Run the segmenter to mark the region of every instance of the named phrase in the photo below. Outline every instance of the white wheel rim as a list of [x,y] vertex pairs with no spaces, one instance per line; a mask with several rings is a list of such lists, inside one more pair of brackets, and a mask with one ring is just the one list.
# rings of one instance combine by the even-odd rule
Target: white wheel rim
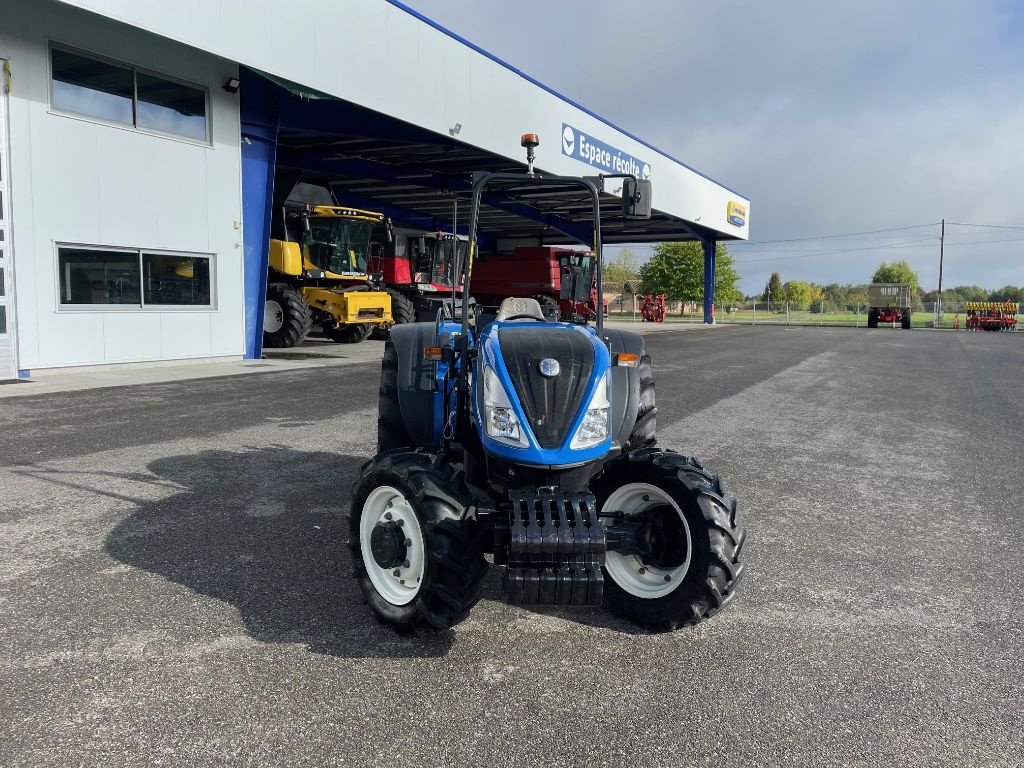
[[[422,530],[413,507],[401,492],[390,486],[380,486],[371,492],[364,503],[360,516],[359,532],[361,553],[366,571],[371,582],[380,596],[393,605],[406,605],[416,597],[420,589],[425,570],[426,549]],[[397,522],[401,526],[409,543],[406,547],[408,568],[403,565],[386,569],[379,566],[372,554],[370,540],[373,529],[377,523]]]
[[272,299],[267,299],[265,303],[264,322],[264,331],[268,333],[274,333],[280,330],[284,324],[284,310],[280,303]]
[[679,587],[689,569],[692,550],[692,537],[685,517],[676,502],[663,490],[653,485],[642,483],[630,483],[617,488],[604,504],[604,509],[611,511],[621,511],[628,517],[637,515],[659,506],[671,506],[679,515],[686,538],[686,559],[679,567],[669,569],[657,567],[643,562],[639,556],[622,554],[611,551],[607,551],[605,566],[607,572],[617,585],[630,594],[643,599],[655,599],[666,596]]

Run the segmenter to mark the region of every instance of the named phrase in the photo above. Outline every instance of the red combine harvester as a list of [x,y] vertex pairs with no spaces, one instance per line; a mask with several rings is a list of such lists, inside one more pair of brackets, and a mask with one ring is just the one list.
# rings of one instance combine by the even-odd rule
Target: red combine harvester
[[641,308],[641,312],[642,320],[646,322],[664,322],[667,314],[666,298],[666,294],[659,294],[656,296],[649,294],[644,299]]
[[[452,274],[457,256],[460,261],[465,257],[467,242],[465,237],[443,232],[423,232],[417,229],[395,228],[392,242],[384,244],[370,260],[370,274],[381,274],[387,291],[391,296],[394,324],[436,320],[438,310],[452,302]],[[461,296],[461,288],[456,288],[456,300]]]
[[[473,266],[472,299],[484,310],[491,309],[495,311],[502,301],[511,296],[536,298],[546,317],[570,319],[577,316],[590,321],[596,318],[597,297],[596,292],[595,258],[592,252],[575,250],[570,248],[545,246],[534,247],[520,246],[511,254],[482,254]],[[578,285],[590,284],[589,301],[575,300],[567,284],[569,276],[574,276]]]
[[1019,304],[1007,301],[1008,302],[967,302],[965,308],[967,313],[966,326],[968,330],[979,331],[1012,331],[1016,329]]

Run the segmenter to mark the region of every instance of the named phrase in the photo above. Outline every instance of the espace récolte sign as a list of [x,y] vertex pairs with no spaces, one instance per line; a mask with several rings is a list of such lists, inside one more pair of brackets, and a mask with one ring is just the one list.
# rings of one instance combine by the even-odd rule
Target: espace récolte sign
[[581,131],[563,122],[562,143],[562,153],[611,174],[631,174],[639,179],[650,179],[651,169],[649,164],[624,152],[604,143]]

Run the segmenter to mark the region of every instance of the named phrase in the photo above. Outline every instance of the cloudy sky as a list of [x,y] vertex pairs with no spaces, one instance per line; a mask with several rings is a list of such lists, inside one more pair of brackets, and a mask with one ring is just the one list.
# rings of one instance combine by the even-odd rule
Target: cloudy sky
[[[784,278],[829,282],[867,282],[879,261],[905,257],[919,272],[925,288],[938,284],[938,220],[961,223],[947,228],[944,286],[976,283],[992,288],[1024,282],[1024,0],[862,0],[837,4],[818,0],[515,0],[405,0],[411,7],[751,199],[751,241],[772,241],[923,225],[929,226],[856,237],[733,246],[747,292],[759,290],[774,269]],[[1021,229],[994,229],[961,224],[1012,225]]]

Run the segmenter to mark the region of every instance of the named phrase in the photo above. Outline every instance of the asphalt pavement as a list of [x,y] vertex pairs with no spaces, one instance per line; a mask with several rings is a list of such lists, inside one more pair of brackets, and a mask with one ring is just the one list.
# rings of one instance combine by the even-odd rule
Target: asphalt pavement
[[374,448],[378,366],[374,361],[9,398],[0,407],[0,765],[709,766],[1020,766],[1024,761],[1024,512],[1024,335],[738,326],[697,333],[664,332],[647,337],[658,380],[659,443],[701,457],[739,499],[749,531],[746,577],[732,606],[708,623],[671,634],[647,634],[600,611],[533,611],[503,604],[499,569],[491,568],[482,602],[453,632],[401,636],[374,621],[352,578],[345,522],[350,485]]

